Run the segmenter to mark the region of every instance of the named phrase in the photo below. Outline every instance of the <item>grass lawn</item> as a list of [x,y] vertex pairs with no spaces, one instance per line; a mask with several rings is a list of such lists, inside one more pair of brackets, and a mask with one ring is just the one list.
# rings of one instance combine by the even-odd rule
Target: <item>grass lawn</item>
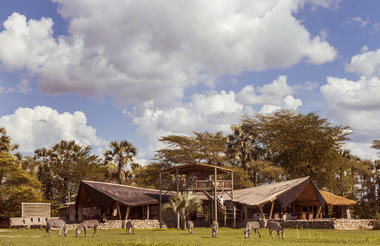
[[75,231],[69,231],[67,238],[58,237],[58,231],[52,231],[51,238],[45,236],[44,230],[16,230],[0,229],[0,246],[7,246],[20,245],[31,246],[58,245],[62,246],[89,245],[119,246],[124,245],[196,245],[206,246],[217,245],[301,245],[340,245],[348,246],[352,245],[357,246],[376,245],[380,245],[380,231],[349,231],[306,229],[294,230],[296,229],[287,229],[285,234],[286,240],[275,239],[273,240],[269,238],[268,229],[261,229],[262,239],[252,237],[246,241],[243,236],[243,229],[220,228],[218,238],[211,238],[211,228],[195,228],[194,235],[190,236],[184,231],[173,229],[160,230],[158,229],[135,230],[135,235],[126,235],[124,230],[119,229],[105,230],[101,230],[98,237],[92,237],[92,228],[85,239],[82,231],[80,238],[75,238]]

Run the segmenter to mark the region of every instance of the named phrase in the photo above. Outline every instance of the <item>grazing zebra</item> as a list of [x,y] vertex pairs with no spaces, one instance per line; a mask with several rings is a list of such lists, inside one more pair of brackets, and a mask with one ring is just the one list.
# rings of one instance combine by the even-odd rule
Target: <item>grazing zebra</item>
[[48,232],[50,237],[51,236],[50,232],[52,228],[59,228],[59,236],[63,235],[62,234],[62,230],[64,231],[64,235],[66,238],[67,234],[67,230],[66,222],[64,220],[60,219],[48,219],[46,223],[46,230],[45,237]]
[[257,233],[258,234],[260,239],[261,237],[261,235],[259,230],[260,226],[260,223],[256,221],[250,221],[246,223],[246,226],[244,231],[244,235],[245,239],[250,238],[251,229],[252,231],[253,229],[255,233],[255,237]]
[[211,224],[212,234],[212,238],[216,238],[217,237],[218,229],[219,225],[217,221],[213,221],[212,226]]
[[87,234],[87,229],[90,228],[94,228],[94,236],[97,235],[98,231],[98,228],[101,223],[106,223],[105,219],[104,217],[102,222],[101,222],[98,220],[86,220],[79,224],[77,228],[76,229],[76,236],[77,238],[80,234],[82,227],[86,238]]
[[188,232],[191,236],[193,234],[194,224],[193,222],[189,220],[187,223],[188,228]]
[[134,234],[134,222],[132,220],[128,220],[126,223],[126,233],[132,235],[130,234]]
[[267,224],[267,226],[269,230],[269,234],[272,239],[274,238],[273,235],[273,230],[276,230],[277,231],[277,235],[276,238],[280,238],[280,236],[279,232],[281,231],[281,236],[283,240],[284,238],[284,229],[281,225],[280,222],[273,221],[269,221]]

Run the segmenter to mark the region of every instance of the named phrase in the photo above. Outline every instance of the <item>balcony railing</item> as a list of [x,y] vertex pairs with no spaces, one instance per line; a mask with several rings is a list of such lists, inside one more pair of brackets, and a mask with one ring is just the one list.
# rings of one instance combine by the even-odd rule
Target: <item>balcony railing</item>
[[[178,182],[178,186],[179,190],[214,190],[216,184],[216,189],[219,190],[231,190],[232,186],[232,184],[231,180],[218,180],[215,185],[215,181],[203,180],[195,180],[191,181],[185,180],[181,180]],[[176,190],[177,185],[175,181],[174,181],[171,186],[172,190]]]

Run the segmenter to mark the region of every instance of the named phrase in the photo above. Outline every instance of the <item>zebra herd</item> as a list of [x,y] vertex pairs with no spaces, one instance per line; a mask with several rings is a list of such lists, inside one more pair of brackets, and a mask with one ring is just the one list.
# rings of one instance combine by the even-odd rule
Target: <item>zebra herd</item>
[[[93,228],[94,232],[94,236],[99,234],[98,233],[99,226],[107,221],[104,217],[102,220],[85,220],[78,225],[76,229],[76,237],[79,237],[82,229],[83,229],[85,237],[87,237],[87,231],[89,228]],[[48,219],[46,225],[46,230],[45,237],[48,233],[50,237],[51,236],[50,232],[52,228],[58,228],[59,230],[59,236],[63,235],[62,234],[62,230],[64,231],[64,235],[66,238],[68,229],[65,221],[61,219]],[[129,220],[128,220],[125,225],[126,225],[126,230],[127,234],[134,234],[134,225],[133,221]]]
[[[103,221],[95,220],[86,220],[79,224],[76,229],[76,237],[79,237],[82,229],[83,229],[85,237],[87,236],[87,228],[94,228],[94,236],[97,235],[100,224],[107,222],[103,217]],[[68,229],[65,221],[61,219],[48,219],[46,226],[46,234],[50,236],[50,232],[52,228],[59,228],[59,236],[61,236],[63,231],[66,238]],[[264,227],[267,227],[269,231],[269,236],[274,240],[273,231],[277,232],[276,238],[280,238],[284,239],[284,229],[280,222],[272,221],[264,221]],[[261,224],[257,221],[250,221],[246,223],[244,231],[244,239],[250,238],[251,230],[261,238],[260,230]],[[132,220],[128,220],[125,225],[127,234],[134,234],[134,224]],[[216,238],[218,233],[219,225],[217,221],[214,221],[211,225],[212,238]],[[192,235],[194,230],[194,224],[192,221],[188,221],[187,224],[189,234]]]

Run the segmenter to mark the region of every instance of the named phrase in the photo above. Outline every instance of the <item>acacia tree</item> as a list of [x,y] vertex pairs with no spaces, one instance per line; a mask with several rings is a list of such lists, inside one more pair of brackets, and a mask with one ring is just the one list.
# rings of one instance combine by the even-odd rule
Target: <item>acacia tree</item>
[[286,178],[296,178],[306,176],[310,176],[318,183],[319,187],[326,187],[335,177],[336,172],[340,167],[334,164],[340,165],[345,163],[338,160],[343,157],[340,153],[344,141],[348,139],[349,132],[347,127],[340,126],[332,123],[314,113],[305,114],[293,111],[283,110],[270,114],[257,114],[252,117],[242,117],[241,126],[246,133],[254,137],[256,145],[263,150],[260,160],[266,160],[284,169]]
[[223,165],[226,161],[226,138],[222,132],[211,133],[207,131],[203,132],[194,132],[194,136],[188,136],[170,135],[159,138],[159,140],[167,146],[156,151],[156,157],[163,163],[178,164],[192,162],[206,162],[204,163]]
[[126,166],[130,161],[131,163],[136,155],[136,149],[134,145],[124,140],[120,141],[121,142],[114,141],[110,143],[111,150],[106,150],[104,153],[105,164],[107,165],[111,165],[113,164],[117,166],[119,179],[119,183],[122,184],[126,177],[125,174],[125,170]]

